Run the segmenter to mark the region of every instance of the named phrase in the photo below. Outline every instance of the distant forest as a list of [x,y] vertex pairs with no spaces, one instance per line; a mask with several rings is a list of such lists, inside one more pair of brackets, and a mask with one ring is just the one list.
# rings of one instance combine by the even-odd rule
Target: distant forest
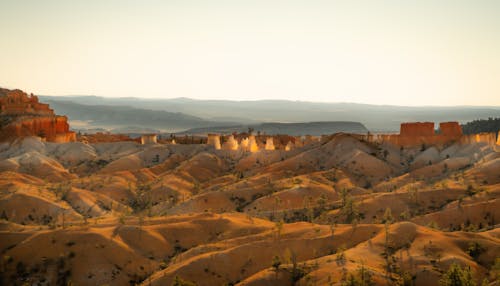
[[486,119],[475,120],[462,125],[462,129],[464,134],[474,134],[484,132],[498,132],[500,129],[500,118],[491,118],[491,117],[486,120]]

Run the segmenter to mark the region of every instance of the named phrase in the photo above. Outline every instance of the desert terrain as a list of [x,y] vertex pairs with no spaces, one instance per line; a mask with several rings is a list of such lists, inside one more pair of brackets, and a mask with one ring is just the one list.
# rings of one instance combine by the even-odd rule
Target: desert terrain
[[0,144],[0,221],[1,285],[172,285],[191,282],[201,285],[341,285],[359,278],[360,273],[374,283],[384,285],[436,285],[453,263],[470,268],[474,279],[479,285],[484,279],[497,284],[500,250],[499,213],[500,175],[500,155],[497,144],[456,142],[443,146],[420,146],[401,148],[389,143],[372,143],[353,135],[339,133],[291,150],[261,150],[256,152],[218,149],[206,144],[141,144],[133,141],[92,143],[72,142],[63,143],[45,142],[38,137],[25,137]]
[[437,133],[433,122],[402,123],[399,134],[344,133],[316,136],[265,135],[250,129],[248,133],[190,135],[162,138],[156,134],[145,134],[135,139],[123,134],[77,134],[69,129],[67,117],[58,115],[37,97],[18,90],[3,90],[1,95],[0,192],[0,285],[382,285],[498,285],[500,272],[500,211],[500,146],[497,132],[464,134],[458,122],[441,122]]
[[500,286],[500,0],[466,1],[449,0],[433,1],[378,0],[334,1],[231,1],[0,0],[0,286],[461,286]]

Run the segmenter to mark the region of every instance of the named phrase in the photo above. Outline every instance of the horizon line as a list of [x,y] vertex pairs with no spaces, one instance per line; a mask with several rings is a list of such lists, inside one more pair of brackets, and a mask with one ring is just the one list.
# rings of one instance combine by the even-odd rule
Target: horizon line
[[185,99],[195,101],[215,101],[238,102],[248,102],[271,101],[278,101],[304,103],[312,103],[335,104],[346,104],[367,105],[383,107],[383,106],[396,107],[423,108],[427,107],[431,108],[438,107],[443,107],[448,108],[459,107],[496,108],[500,109],[500,105],[408,105],[386,104],[364,103],[359,102],[333,101],[314,101],[302,100],[280,99],[214,99],[203,99],[179,96],[177,97],[169,97],[165,98],[159,97],[145,97],[123,96],[118,97],[97,95],[70,94],[62,95],[38,94],[33,94],[38,96],[57,97],[99,97],[107,99],[127,99],[150,100],[168,100]]

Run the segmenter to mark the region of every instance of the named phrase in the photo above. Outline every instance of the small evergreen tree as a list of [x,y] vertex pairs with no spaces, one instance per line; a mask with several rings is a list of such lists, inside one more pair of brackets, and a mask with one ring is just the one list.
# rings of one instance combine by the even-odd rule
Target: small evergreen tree
[[445,274],[444,273],[439,282],[441,286],[475,286],[477,282],[473,279],[472,272],[469,266],[462,268],[457,264],[453,263]]
[[350,273],[346,276],[345,280],[343,280],[341,285],[344,286],[368,286],[375,285],[375,284],[372,278],[372,273],[366,269],[366,268],[363,263],[357,270],[355,273]]
[[278,271],[281,264],[281,262],[280,257],[276,255],[276,256],[273,257],[272,264],[273,269],[274,267],[275,272],[277,272]]

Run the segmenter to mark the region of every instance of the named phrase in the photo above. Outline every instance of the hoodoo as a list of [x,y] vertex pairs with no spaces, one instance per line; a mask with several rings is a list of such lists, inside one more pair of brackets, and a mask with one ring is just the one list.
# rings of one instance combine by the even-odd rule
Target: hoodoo
[[43,104],[38,101],[38,97],[32,94],[28,95],[24,92],[20,90],[10,90],[0,88],[0,141],[8,140],[26,136],[38,136],[50,142],[70,142],[76,140],[75,132],[69,131],[69,125],[67,122],[67,117],[56,115],[52,109],[50,109],[48,104]]
[[220,135],[214,134],[208,134],[207,144],[210,145],[215,146],[213,147],[217,150],[220,150],[221,148]]
[[234,135],[229,135],[229,136],[226,142],[224,142],[223,146],[222,146],[224,150],[238,150],[239,145],[237,141],[235,140]]
[[145,134],[141,136],[141,143],[142,145],[149,144],[156,144],[157,142],[157,137],[159,137],[155,134]]
[[275,150],[275,147],[273,141],[273,137],[269,137],[266,139],[265,150]]

